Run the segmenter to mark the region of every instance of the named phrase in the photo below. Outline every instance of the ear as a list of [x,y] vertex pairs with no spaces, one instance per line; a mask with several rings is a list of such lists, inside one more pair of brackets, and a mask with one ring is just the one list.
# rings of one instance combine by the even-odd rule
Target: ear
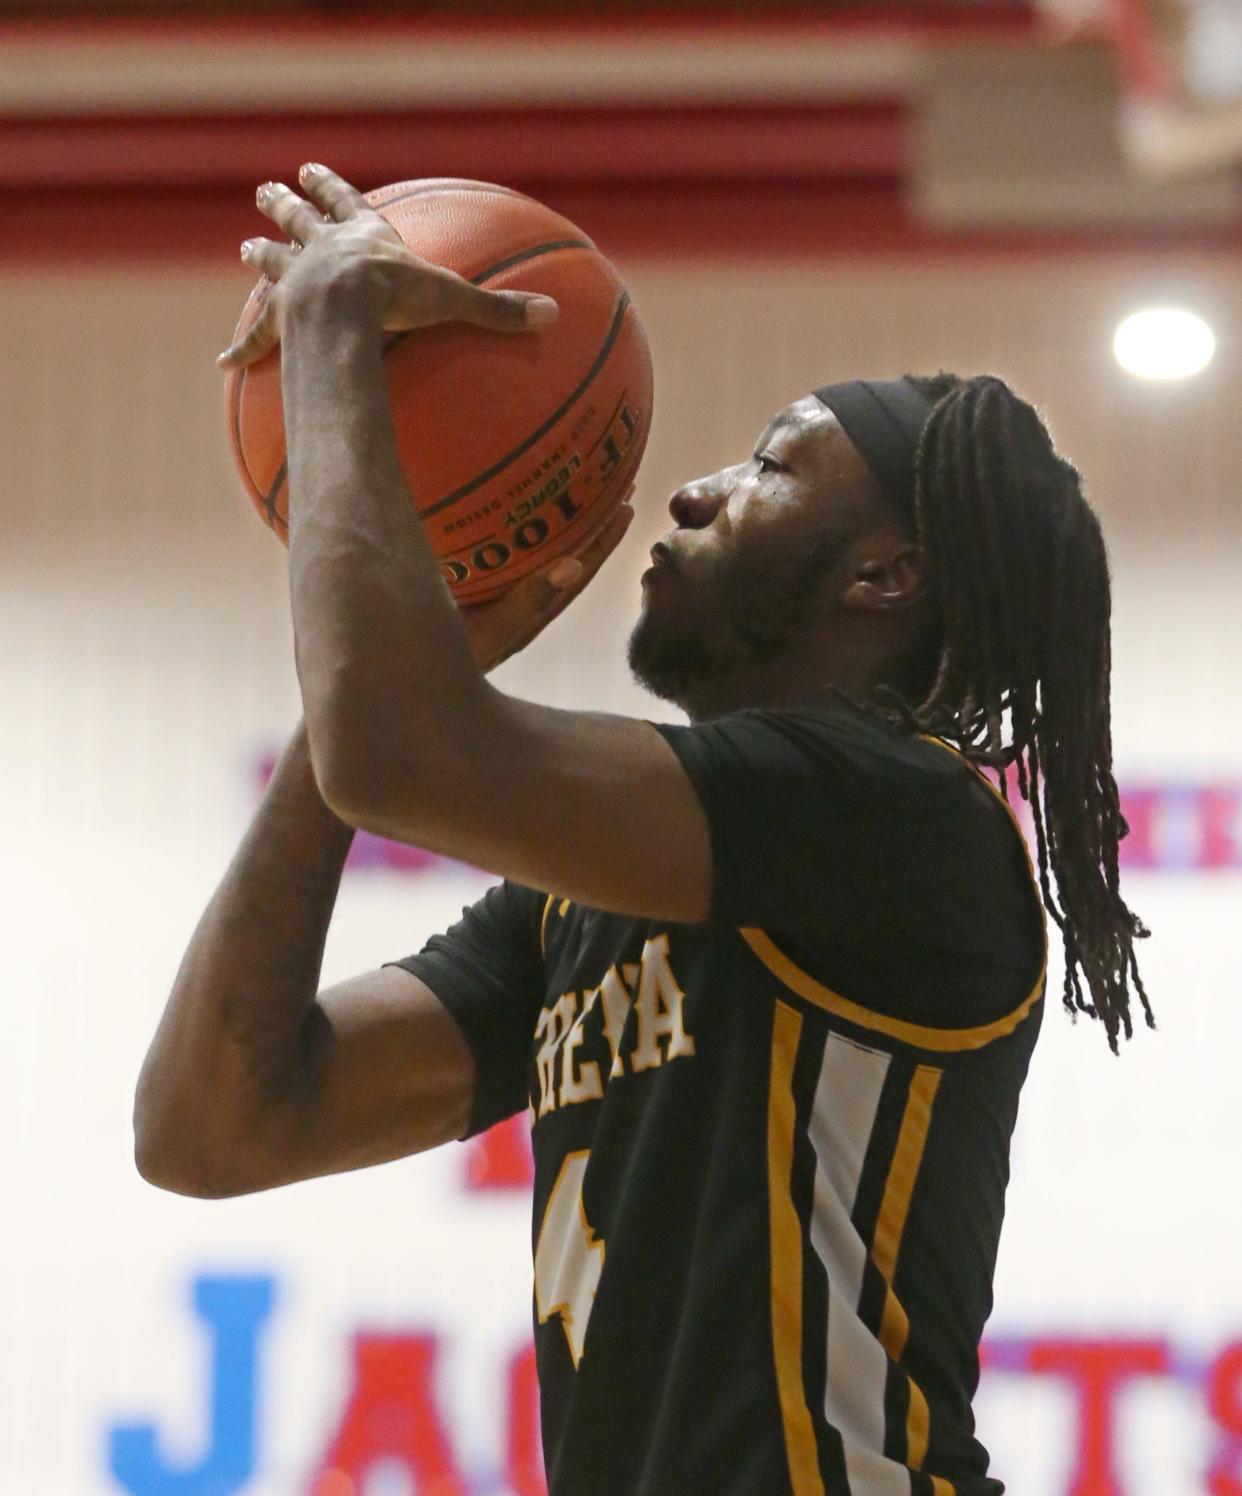
[[927,595],[928,570],[925,552],[915,541],[897,531],[870,535],[855,550],[842,600],[844,607],[868,611],[899,611],[919,605]]

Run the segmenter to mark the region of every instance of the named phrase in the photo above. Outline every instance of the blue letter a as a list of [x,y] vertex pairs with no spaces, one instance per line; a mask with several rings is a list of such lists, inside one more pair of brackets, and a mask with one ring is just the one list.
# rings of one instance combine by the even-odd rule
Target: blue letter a
[[269,1277],[202,1277],[195,1280],[192,1295],[195,1312],[207,1323],[214,1337],[207,1448],[202,1460],[191,1468],[171,1468],[158,1453],[156,1431],[151,1424],[117,1427],[110,1432],[110,1472],[131,1496],[234,1496],[252,1475],[256,1462],[255,1437],[259,1332],[274,1303],[274,1280]]

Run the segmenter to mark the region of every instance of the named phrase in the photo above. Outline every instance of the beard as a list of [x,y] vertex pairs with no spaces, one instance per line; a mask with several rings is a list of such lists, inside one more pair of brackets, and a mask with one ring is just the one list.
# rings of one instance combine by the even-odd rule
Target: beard
[[[805,629],[823,582],[851,543],[848,534],[824,530],[809,549],[778,567],[735,550],[705,578],[697,578],[701,595],[697,606],[688,606],[675,613],[650,606],[645,607],[628,641],[628,663],[636,682],[654,695],[684,708],[690,700],[722,696],[730,681],[778,660]],[[691,590],[691,577],[683,572],[672,584]]]

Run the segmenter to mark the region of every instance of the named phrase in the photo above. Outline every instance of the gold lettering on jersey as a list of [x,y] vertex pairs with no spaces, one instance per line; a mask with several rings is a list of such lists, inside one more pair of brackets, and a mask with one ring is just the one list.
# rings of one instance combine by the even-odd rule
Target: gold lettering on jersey
[[583,1040],[584,1036],[583,1023],[599,995],[597,989],[587,993],[581,1011],[569,1030],[562,1048],[560,1104],[567,1105],[601,1098],[603,1093],[598,1062],[586,1061],[579,1066],[574,1057]]
[[537,1316],[542,1325],[555,1315],[561,1318],[575,1370],[582,1359],[586,1333],[604,1263],[606,1244],[597,1237],[587,1218],[582,1190],[589,1161],[589,1149],[567,1153],[546,1206],[534,1257],[534,1280]]
[[[597,1007],[600,1012],[600,1029],[608,1049],[608,1080],[625,1076],[627,1058],[630,1073],[636,1074],[696,1053],[694,1039],[684,1026],[684,992],[675,976],[669,958],[669,936],[663,934],[645,942],[641,963],[610,967],[599,986],[581,993],[567,992],[542,1011],[536,1025],[537,1118],[560,1107],[602,1098],[604,1087],[600,1058],[587,1058],[578,1052],[589,1044],[586,1021]],[[622,1048],[630,1012],[634,1012],[633,1041],[628,1056]]]
[[[631,1005],[629,990],[617,968],[612,966],[597,990],[602,1007],[604,1035],[608,1043],[612,1059],[609,1074],[610,1079],[624,1074],[620,1050],[625,1021]],[[627,965],[626,970],[637,974],[637,968]],[[634,978],[627,984],[632,987]]]
[[574,1019],[577,1005],[577,993],[563,994],[554,1006],[543,1010],[536,1025],[535,1038],[542,1041],[536,1055],[536,1066],[540,1093],[537,1115],[541,1117],[554,1110],[557,1105],[554,1078],[557,1053]]
[[[684,993],[674,977],[668,958],[668,936],[664,934],[647,942],[644,948],[636,1002],[638,1039],[630,1058],[631,1071],[638,1072],[661,1065],[665,1060],[694,1055],[694,1040],[685,1032],[683,1018]],[[660,1039],[667,1039],[666,1049],[661,1051]]]

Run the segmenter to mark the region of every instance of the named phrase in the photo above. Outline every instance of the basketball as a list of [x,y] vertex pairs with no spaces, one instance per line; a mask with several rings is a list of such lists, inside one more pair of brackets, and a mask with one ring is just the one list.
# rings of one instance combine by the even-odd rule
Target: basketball
[[[615,268],[571,221],[523,194],[492,184],[456,179],[425,179],[394,184],[365,194],[413,253],[488,289],[536,291],[553,297],[560,305],[560,318],[548,328],[504,334],[457,323],[385,335],[385,364],[400,460],[416,511],[424,523],[445,579],[461,604],[485,601],[560,555],[577,551],[611,515],[630,489],[646,443],[652,414],[653,378],[648,343],[639,317]],[[288,543],[288,485],[278,352],[257,364],[230,372],[226,384],[229,435],[237,468],[261,518]],[[238,325],[238,337],[253,323],[272,284],[264,277],[249,295]]]

